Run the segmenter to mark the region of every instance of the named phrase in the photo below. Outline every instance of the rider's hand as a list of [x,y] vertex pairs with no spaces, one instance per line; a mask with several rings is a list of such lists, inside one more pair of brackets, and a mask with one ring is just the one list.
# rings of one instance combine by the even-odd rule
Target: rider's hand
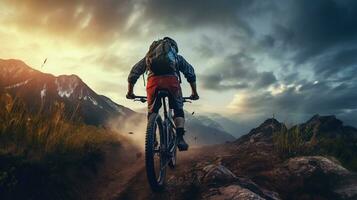
[[134,99],[135,98],[135,94],[132,92],[128,92],[126,96],[127,99]]
[[199,95],[196,93],[192,93],[190,97],[191,100],[198,100],[199,99]]

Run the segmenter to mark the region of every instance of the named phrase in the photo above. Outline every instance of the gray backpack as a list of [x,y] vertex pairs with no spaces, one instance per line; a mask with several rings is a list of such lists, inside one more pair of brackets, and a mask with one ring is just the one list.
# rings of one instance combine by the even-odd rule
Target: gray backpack
[[177,72],[177,53],[172,45],[168,39],[162,39],[160,40],[154,41],[151,45],[146,55],[146,62],[148,69],[149,70],[155,75],[161,75],[172,74],[173,72]]

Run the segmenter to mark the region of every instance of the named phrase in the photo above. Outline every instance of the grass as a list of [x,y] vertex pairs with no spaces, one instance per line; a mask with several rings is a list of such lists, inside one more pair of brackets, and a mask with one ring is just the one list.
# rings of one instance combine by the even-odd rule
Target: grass
[[285,157],[293,157],[299,155],[303,155],[307,153],[308,151],[306,148],[305,142],[303,139],[303,134],[301,134],[299,129],[298,127],[294,127],[290,129],[282,129],[279,131],[273,133],[273,140],[275,144],[276,149],[279,154]]
[[293,126],[295,127],[274,132],[273,137],[275,148],[281,157],[285,158],[289,158],[297,156],[312,155],[332,156],[339,160],[343,166],[350,170],[357,171],[357,142],[355,138],[343,137],[331,138],[322,133],[318,134],[318,130],[307,127],[308,128],[304,129],[298,126]]
[[[39,109],[38,113],[34,113],[27,111],[26,107],[20,99],[12,98],[9,94],[0,95],[0,199],[75,199],[83,190],[84,186],[83,182],[91,177],[95,172],[98,165],[101,161],[103,156],[102,147],[115,141],[114,136],[97,127],[84,125],[80,120],[66,117],[64,110],[64,104],[58,102],[46,111]],[[67,116],[75,116],[71,114]]]

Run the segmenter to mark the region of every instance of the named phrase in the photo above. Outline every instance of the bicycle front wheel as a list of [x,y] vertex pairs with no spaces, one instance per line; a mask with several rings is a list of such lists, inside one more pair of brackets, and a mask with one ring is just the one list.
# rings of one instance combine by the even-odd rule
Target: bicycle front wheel
[[166,164],[165,153],[164,132],[162,119],[161,119],[160,115],[156,113],[152,113],[149,117],[147,127],[145,147],[145,157],[146,171],[149,184],[151,188],[154,192],[161,191],[164,189],[165,182],[166,176],[166,169],[165,162]]
[[[174,148],[172,153],[171,158],[168,164],[168,166],[172,169],[174,169],[176,167],[177,159],[177,147],[176,134],[172,132],[171,131],[170,137],[171,137],[171,141],[174,142]],[[174,130],[170,130],[172,131]]]

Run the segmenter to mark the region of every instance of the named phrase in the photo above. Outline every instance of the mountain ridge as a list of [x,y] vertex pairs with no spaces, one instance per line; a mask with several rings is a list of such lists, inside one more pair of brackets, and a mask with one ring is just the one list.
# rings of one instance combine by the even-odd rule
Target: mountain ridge
[[33,69],[20,60],[10,59],[6,60],[0,59],[0,71],[2,75],[2,79],[0,86],[5,91],[16,97],[19,97],[25,101],[31,107],[32,112],[41,108],[48,109],[56,102],[63,102],[66,106],[66,112],[72,112],[79,107],[80,113],[77,114],[84,119],[84,123],[91,125],[105,125],[108,119],[123,115],[131,115],[136,113],[130,109],[114,102],[108,98],[98,94],[93,90],[78,76],[73,74],[69,75],[62,75],[56,76]]

